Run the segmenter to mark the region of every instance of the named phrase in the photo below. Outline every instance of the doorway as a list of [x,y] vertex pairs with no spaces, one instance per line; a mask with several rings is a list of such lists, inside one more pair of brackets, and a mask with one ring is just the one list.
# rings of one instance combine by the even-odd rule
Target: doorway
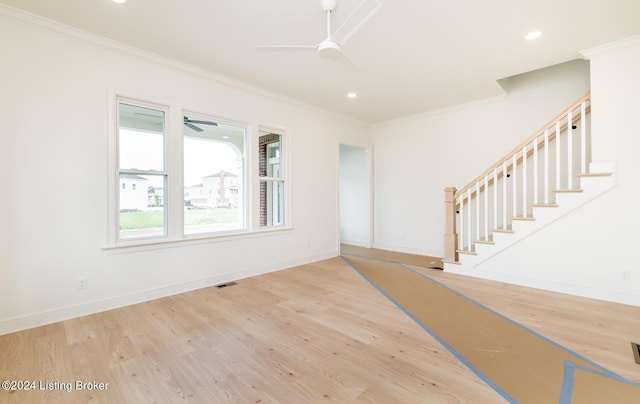
[[372,203],[371,192],[372,188],[371,173],[371,148],[340,144],[339,179],[339,211],[340,243],[372,248]]

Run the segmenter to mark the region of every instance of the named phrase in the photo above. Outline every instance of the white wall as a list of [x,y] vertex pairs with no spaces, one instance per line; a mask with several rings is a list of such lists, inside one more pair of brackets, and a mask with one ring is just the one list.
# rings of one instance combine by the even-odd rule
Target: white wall
[[[333,256],[338,253],[338,139],[356,144],[369,144],[370,126],[257,90],[193,69],[105,41],[95,42],[64,28],[48,29],[58,25],[0,8],[0,47],[4,56],[0,67],[1,110],[0,163],[2,194],[0,201],[0,274],[0,334],[62,319]],[[244,238],[211,239],[198,243],[177,244],[143,251],[106,250],[108,215],[108,100],[111,89],[130,96],[248,123],[284,127],[291,138],[292,230]],[[88,277],[87,290],[75,290],[78,277]],[[35,21],[37,27],[12,19]]]
[[639,181],[640,167],[640,127],[636,124],[640,103],[638,96],[640,89],[640,36],[586,51],[591,63],[592,101],[592,154],[595,163],[616,163],[616,187],[603,195],[477,268],[483,272],[495,274],[509,274],[515,281],[555,290],[640,306],[640,257],[638,253],[640,214],[636,201],[640,195]]
[[339,196],[340,206],[339,212],[340,218],[340,239],[343,243],[367,247],[371,247],[371,186],[370,149],[340,144]]
[[584,59],[566,63],[513,77],[504,81],[509,94],[503,99],[482,101],[379,125],[373,127],[374,167],[374,246],[381,248],[439,256],[443,256],[444,212],[444,188],[454,186],[461,188],[468,182],[588,91],[589,87],[589,65]]

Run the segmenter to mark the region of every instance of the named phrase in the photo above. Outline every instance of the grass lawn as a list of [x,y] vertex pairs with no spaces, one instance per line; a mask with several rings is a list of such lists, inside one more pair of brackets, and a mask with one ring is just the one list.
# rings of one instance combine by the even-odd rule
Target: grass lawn
[[[185,226],[219,224],[224,223],[234,223],[238,217],[238,209],[217,208],[215,209],[196,209],[184,211]],[[131,230],[162,228],[164,219],[162,211],[146,211],[144,212],[138,212],[120,213],[120,229],[124,231]]]

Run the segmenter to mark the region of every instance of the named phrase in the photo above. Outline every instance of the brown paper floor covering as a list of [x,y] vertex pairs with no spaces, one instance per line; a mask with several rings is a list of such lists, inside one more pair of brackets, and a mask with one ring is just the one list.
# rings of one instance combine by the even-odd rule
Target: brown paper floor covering
[[640,387],[530,330],[483,306],[430,278],[398,263],[420,266],[425,266],[430,258],[376,250],[342,246],[343,258],[372,284],[382,292],[499,393],[509,402],[530,403],[640,403]]

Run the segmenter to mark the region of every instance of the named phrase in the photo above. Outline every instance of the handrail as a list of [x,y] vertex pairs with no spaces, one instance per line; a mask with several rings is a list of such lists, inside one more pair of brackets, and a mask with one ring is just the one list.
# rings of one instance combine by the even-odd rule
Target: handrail
[[480,175],[478,176],[456,192],[454,197],[457,198],[471,188],[488,175],[493,172],[493,170],[501,167],[503,163],[509,160],[526,146],[533,142],[533,140],[542,135],[546,130],[555,125],[555,123],[561,120],[571,112],[580,106],[584,102],[590,99],[590,90],[585,95],[575,102],[570,106],[547,123],[540,129],[516,147],[502,158],[492,165]]
[[[575,124],[580,120],[582,116],[581,112],[573,115],[572,123]],[[559,134],[566,131],[568,127],[568,123],[566,121],[560,128]],[[513,166],[513,162],[509,162],[511,158],[507,159],[508,163],[506,167],[507,171],[511,171]],[[466,201],[468,197],[464,197],[460,191],[455,194],[456,199],[462,195],[462,202]],[[555,131],[549,134],[548,140],[551,141],[556,137]],[[503,173],[500,168],[497,173],[497,177],[498,179],[502,177]],[[592,107],[588,106],[585,109],[585,115],[590,113]],[[516,164],[520,164],[524,158],[521,156],[516,159]],[[487,185],[493,184],[494,180],[491,176],[487,181]],[[470,192],[469,197],[474,198],[478,190]],[[476,183],[487,175],[494,170],[492,170],[483,176],[476,178]],[[531,149],[527,151],[527,157],[531,156],[535,152]],[[544,148],[544,143],[538,143],[537,148],[540,149]],[[485,185],[481,185],[479,191],[481,192],[485,190]],[[459,202],[456,202],[456,207],[459,206]],[[465,191],[469,189],[469,187],[466,187]]]

